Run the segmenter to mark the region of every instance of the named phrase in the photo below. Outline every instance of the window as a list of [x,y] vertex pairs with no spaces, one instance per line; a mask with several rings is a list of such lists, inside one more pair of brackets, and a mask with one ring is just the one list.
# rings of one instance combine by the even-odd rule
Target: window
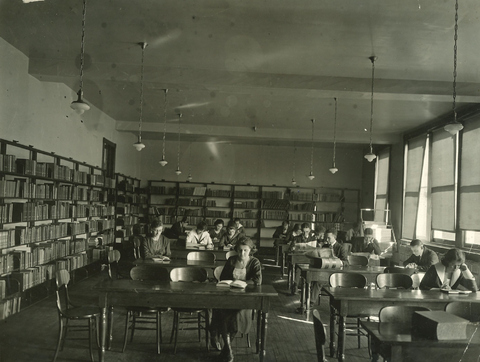
[[388,210],[388,185],[389,181],[388,177],[389,173],[390,148],[386,148],[378,153],[377,158],[376,168],[376,172],[375,203],[375,213],[374,220],[375,222],[388,223],[389,221],[387,219],[388,215],[384,210]]

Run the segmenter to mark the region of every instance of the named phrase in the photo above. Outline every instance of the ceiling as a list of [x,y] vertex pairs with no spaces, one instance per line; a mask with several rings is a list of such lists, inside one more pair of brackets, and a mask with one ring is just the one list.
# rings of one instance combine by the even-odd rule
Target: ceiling
[[[87,2],[85,40],[84,99],[116,120],[118,131],[137,134],[139,128],[142,48],[138,43],[147,41],[144,58],[144,98],[142,132],[143,139],[162,139],[164,130],[165,88],[167,92],[166,123],[167,139],[175,139],[180,129],[184,140],[248,143],[309,145],[312,138],[312,119],[315,119],[314,142],[318,144],[333,141],[335,97],[338,101],[337,122],[337,139],[340,144],[369,144],[372,66],[369,56],[379,57],[375,63],[373,142],[377,144],[394,143],[403,132],[451,115],[452,105],[455,0],[263,0],[104,0]],[[70,102],[79,88],[82,0],[48,0],[24,4],[21,0],[0,0],[0,36],[29,57],[29,73],[40,80],[63,83],[72,89],[66,101]],[[480,99],[480,50],[478,46],[480,5],[479,0],[461,0],[459,5],[457,109],[476,109]],[[183,114],[179,128],[178,112]]]

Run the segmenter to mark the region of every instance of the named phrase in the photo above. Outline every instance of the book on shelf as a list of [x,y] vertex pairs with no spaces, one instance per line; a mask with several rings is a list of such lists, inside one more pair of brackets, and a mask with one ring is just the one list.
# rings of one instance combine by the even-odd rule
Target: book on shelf
[[236,288],[245,289],[247,285],[248,284],[244,281],[240,280],[221,280],[223,281],[219,281],[216,285],[218,287],[225,287]]

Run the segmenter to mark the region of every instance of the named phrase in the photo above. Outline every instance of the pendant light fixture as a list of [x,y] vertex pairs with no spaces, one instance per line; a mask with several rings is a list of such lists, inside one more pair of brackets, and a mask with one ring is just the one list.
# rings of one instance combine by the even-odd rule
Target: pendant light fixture
[[456,71],[457,65],[457,49],[458,27],[458,0],[456,0],[455,7],[455,14],[454,37],[454,59],[453,82],[453,113],[454,117],[453,121],[449,122],[444,126],[444,130],[448,132],[453,136],[457,134],[461,130],[463,129],[463,125],[457,121],[456,102],[456,85],[457,69]]
[[167,101],[167,97],[168,89],[165,89],[164,92],[164,124],[163,143],[162,158],[159,162],[162,167],[166,165],[168,163],[165,158],[165,153],[166,133],[166,125],[167,121],[166,117]]
[[336,166],[336,134],[337,114],[337,98],[334,98],[335,102],[335,109],[334,124],[334,128],[333,147],[333,158],[332,167],[328,170],[333,174],[335,174],[338,170],[338,168]]
[[72,102],[70,106],[73,110],[75,110],[78,114],[82,114],[90,109],[90,107],[83,99],[83,74],[85,46],[85,30],[86,8],[86,0],[84,0],[83,3],[82,29],[81,43],[80,62],[80,87],[77,93],[78,97],[77,100]]
[[175,172],[178,177],[182,172],[180,169],[180,128],[181,124],[180,122],[182,115],[180,112],[178,115],[178,137],[177,156],[177,168]]
[[291,183],[292,185],[296,186],[297,184],[295,176],[296,172],[296,148],[294,144],[293,164],[293,175]]
[[375,62],[378,58],[375,56],[368,57],[369,58],[372,64],[372,71],[371,92],[371,103],[370,124],[370,150],[364,157],[368,162],[372,162],[376,157],[376,156],[373,152],[372,138],[373,128],[373,108],[374,86],[374,78]]
[[315,177],[313,173],[313,163],[314,139],[314,129],[315,119],[313,119],[311,120],[312,124],[312,131],[311,150],[311,158],[310,169],[310,173],[307,177],[311,180],[313,180]]
[[191,172],[191,168],[192,160],[191,154],[192,144],[190,144],[189,149],[189,172],[187,178],[188,182],[189,181],[193,179]]
[[141,133],[142,129],[143,111],[144,94],[143,90],[144,86],[144,54],[147,43],[143,42],[138,44],[142,47],[142,51],[141,72],[141,78],[140,99],[140,108],[139,129],[138,138],[137,142],[133,144],[133,145],[137,151],[141,151],[145,146],[142,142]]

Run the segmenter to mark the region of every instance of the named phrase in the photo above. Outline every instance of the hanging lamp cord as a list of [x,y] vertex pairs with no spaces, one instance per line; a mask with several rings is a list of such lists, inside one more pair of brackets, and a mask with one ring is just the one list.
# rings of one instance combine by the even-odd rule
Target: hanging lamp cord
[[177,167],[178,171],[180,169],[179,164],[180,166],[179,160],[180,162],[180,134],[181,126],[180,122],[182,115],[183,114],[178,114],[178,121],[179,125],[178,130],[178,138],[177,155]]
[[83,84],[84,62],[85,42],[85,33],[86,13],[86,0],[84,0],[83,3],[82,27],[81,45],[80,62],[80,93],[82,93],[83,89]]
[[457,122],[456,101],[456,89],[457,67],[457,50],[458,28],[458,0],[456,0],[455,7],[455,15],[454,36],[454,60],[453,81],[453,106],[454,120],[455,124]]
[[336,133],[337,115],[337,99],[336,97],[334,98],[335,102],[335,106],[334,125],[334,133],[333,150],[333,167],[335,167],[336,157]]
[[312,124],[312,134],[311,151],[311,167],[310,174],[313,174],[313,156],[314,138],[314,129],[315,119],[313,119],[311,120]]
[[372,73],[371,92],[371,105],[370,124],[370,152],[373,153],[372,137],[373,129],[373,113],[374,101],[373,103],[374,97],[374,85],[375,77],[374,79],[375,69],[375,58],[377,58],[373,56],[372,58],[371,56],[372,68]]
[[139,140],[141,140],[142,125],[143,115],[144,92],[144,57],[145,49],[147,45],[147,43],[141,43],[142,48],[142,52],[141,73],[141,79],[140,100],[140,109],[139,130]]
[[297,150],[295,146],[294,145],[294,150],[293,165],[293,179],[295,179],[296,167],[296,152]]
[[166,117],[167,101],[167,97],[168,89],[165,89],[164,92],[164,126],[163,141],[162,160],[165,160],[165,151],[166,133],[166,125],[167,121]]

